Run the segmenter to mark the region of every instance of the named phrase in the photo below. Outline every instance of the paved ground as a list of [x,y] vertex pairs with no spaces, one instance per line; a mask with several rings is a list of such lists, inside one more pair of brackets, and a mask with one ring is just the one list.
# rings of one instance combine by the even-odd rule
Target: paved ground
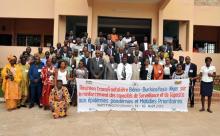
[[200,113],[199,111],[200,105],[197,104],[194,109],[190,109],[188,113],[182,113],[178,112],[174,113],[162,112],[116,112],[112,111],[108,112],[77,113],[76,108],[70,107],[69,114],[66,118],[54,120],[51,115],[50,111],[45,111],[36,107],[32,109],[21,109],[9,112],[4,109],[4,104],[0,104],[0,136],[70,136],[68,135],[75,136],[220,136],[220,104],[218,103],[213,104],[213,110],[215,112],[211,114],[207,112]]

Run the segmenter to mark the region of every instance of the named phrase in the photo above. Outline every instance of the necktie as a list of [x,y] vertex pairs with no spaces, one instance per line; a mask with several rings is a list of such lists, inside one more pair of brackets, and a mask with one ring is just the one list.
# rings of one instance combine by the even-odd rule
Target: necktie
[[86,64],[87,66],[88,59],[87,57],[86,60]]
[[122,80],[126,80],[126,69],[125,65],[123,65],[122,76],[123,77]]
[[96,62],[97,60],[97,66],[99,63],[99,59],[97,57]]
[[88,44],[88,50],[90,53],[91,49],[91,44]]

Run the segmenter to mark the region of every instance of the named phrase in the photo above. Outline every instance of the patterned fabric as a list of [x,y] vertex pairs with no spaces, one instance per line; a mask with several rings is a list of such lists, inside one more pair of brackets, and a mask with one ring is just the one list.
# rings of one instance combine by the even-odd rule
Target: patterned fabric
[[[3,80],[2,89],[4,93],[4,97],[6,101],[6,108],[9,110],[17,108],[18,100],[22,99],[21,98],[21,94],[20,92],[19,85],[20,83],[22,78],[22,74],[20,68],[16,65],[13,67],[12,68],[10,64],[8,64],[3,68],[2,73]],[[7,79],[4,77],[9,76],[9,78]]]
[[60,90],[56,89],[54,89],[51,91],[49,99],[50,105],[54,119],[55,118],[63,117],[67,115],[66,113],[70,102],[70,96],[68,91],[66,87],[62,87]]
[[49,106],[49,98],[51,90],[54,84],[54,80],[55,68],[53,67],[46,67],[48,66],[44,67],[43,68],[41,72],[43,85],[42,95],[41,99],[42,97],[41,103],[42,101],[43,106]]
[[21,104],[24,105],[27,99],[28,95],[29,80],[28,76],[29,68],[30,68],[29,64],[23,65],[22,64],[18,64],[19,68],[21,69],[22,75],[22,79],[20,84],[21,96]]

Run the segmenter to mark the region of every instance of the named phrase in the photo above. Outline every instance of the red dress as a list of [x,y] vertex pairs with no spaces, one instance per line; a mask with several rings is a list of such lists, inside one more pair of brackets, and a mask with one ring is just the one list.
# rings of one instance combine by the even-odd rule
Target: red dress
[[49,106],[49,99],[50,93],[54,85],[54,78],[55,68],[53,66],[49,67],[45,66],[45,68],[44,66],[41,72],[43,85],[43,87],[41,101],[42,105],[45,106]]

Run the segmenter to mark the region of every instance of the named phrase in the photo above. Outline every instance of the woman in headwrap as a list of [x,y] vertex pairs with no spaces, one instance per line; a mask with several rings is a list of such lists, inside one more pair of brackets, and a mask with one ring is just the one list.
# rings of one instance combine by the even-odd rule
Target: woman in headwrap
[[19,108],[19,102],[21,98],[20,90],[19,89],[19,85],[21,81],[22,77],[22,74],[20,69],[16,64],[16,58],[13,56],[9,56],[8,58],[9,64],[6,64],[2,71],[3,83],[2,88],[4,95],[4,97],[6,101],[6,106],[7,110],[12,110],[18,108]]

